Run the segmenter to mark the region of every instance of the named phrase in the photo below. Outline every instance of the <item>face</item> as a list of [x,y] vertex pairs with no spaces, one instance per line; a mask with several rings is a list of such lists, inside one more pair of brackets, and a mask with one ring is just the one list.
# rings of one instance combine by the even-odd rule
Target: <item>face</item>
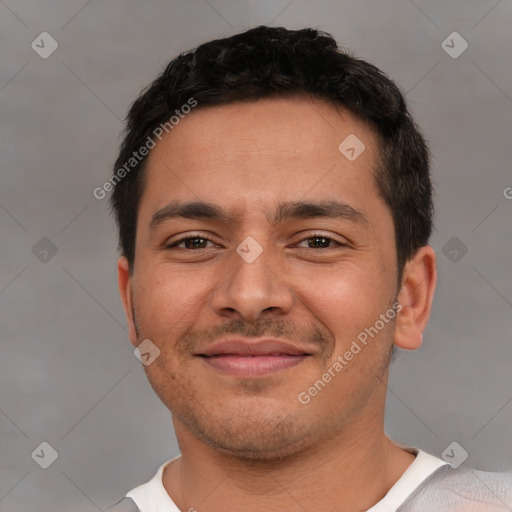
[[[397,275],[394,230],[391,212],[379,195],[374,178],[378,142],[368,125],[320,100],[274,99],[212,107],[190,113],[151,151],[147,162],[145,187],[139,209],[133,274],[128,278],[125,259],[120,260],[121,287],[131,327],[132,344],[137,345],[147,338],[160,350],[159,358],[144,368],[152,387],[173,415],[174,422],[207,445],[241,457],[266,459],[291,454],[355,425],[375,421],[383,407],[388,363],[393,338]],[[218,341],[239,339],[245,348],[269,338],[287,343],[296,350],[275,349],[251,358],[229,345],[222,356],[212,348]],[[342,152],[338,146],[350,135],[355,135],[366,147],[355,160],[359,147]]]

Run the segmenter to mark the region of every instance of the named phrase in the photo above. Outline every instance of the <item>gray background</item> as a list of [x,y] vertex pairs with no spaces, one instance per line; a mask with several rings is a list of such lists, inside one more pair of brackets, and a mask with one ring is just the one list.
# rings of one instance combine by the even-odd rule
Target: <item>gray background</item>
[[[512,75],[511,39],[512,3],[506,0],[456,1],[397,0],[385,1],[266,1],[202,0],[163,2],[153,1],[0,1],[0,6],[2,76],[0,80],[2,168],[0,195],[0,432],[0,511],[7,512],[102,511],[130,489],[151,477],[159,464],[178,453],[169,414],[153,393],[129,342],[116,283],[116,234],[106,201],[95,200],[91,191],[104,183],[114,162],[127,107],[174,55],[212,38],[225,36],[262,23],[297,28],[309,25],[328,31],[357,55],[378,65],[399,83],[431,145],[437,197],[436,231],[431,241],[438,254],[439,280],[432,317],[420,352],[401,352],[392,369],[386,422],[389,436],[439,455],[455,440],[470,454],[466,465],[496,471],[512,467],[512,351],[511,202],[504,193],[512,184],[511,167]],[[54,447],[59,457],[48,469],[41,469],[30,455],[44,440]],[[43,30],[58,40],[59,48],[44,60],[30,46]],[[470,45],[456,60],[443,51],[441,42],[456,30]],[[40,253],[46,246],[33,246],[45,236],[58,248],[55,255]],[[461,259],[461,243],[469,250]]]

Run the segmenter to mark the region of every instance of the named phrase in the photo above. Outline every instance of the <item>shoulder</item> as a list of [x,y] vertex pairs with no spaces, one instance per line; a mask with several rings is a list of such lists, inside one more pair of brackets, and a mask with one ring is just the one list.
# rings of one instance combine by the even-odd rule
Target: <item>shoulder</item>
[[[167,492],[163,484],[163,473],[166,467],[179,458],[180,454],[162,464],[154,476],[150,480],[128,492],[125,497],[131,499],[140,509],[135,508],[134,511],[140,510],[146,512],[158,512],[165,510],[168,512],[179,512],[179,510]],[[127,512],[132,512],[128,507]],[[124,512],[122,508],[121,511]]]
[[441,468],[433,474],[417,492],[413,494],[403,508],[403,512],[426,512],[442,510],[448,512],[494,512],[511,510],[512,504],[512,472],[488,472],[465,467],[454,469],[449,465]]

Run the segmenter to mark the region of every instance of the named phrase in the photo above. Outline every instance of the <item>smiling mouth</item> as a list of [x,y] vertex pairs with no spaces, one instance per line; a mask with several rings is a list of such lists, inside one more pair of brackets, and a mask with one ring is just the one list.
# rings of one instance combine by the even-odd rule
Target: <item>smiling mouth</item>
[[311,354],[294,354],[280,353],[258,354],[231,354],[200,355],[207,365],[215,369],[224,373],[240,376],[247,376],[249,377],[266,375],[294,367],[304,361]]

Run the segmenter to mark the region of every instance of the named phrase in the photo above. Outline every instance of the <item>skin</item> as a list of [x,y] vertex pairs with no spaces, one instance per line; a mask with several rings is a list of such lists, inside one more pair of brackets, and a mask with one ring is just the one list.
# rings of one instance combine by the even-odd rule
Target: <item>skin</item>
[[[146,186],[140,203],[134,264],[131,274],[124,256],[118,262],[119,286],[134,347],[147,337],[161,350],[160,356],[144,369],[153,388],[171,413],[182,457],[165,469],[163,480],[166,490],[181,510],[220,511],[242,511],[335,511],[343,504],[344,511],[365,511],[382,498],[415,458],[384,435],[384,411],[390,351],[393,345],[409,350],[419,348],[430,311],[436,280],[434,249],[425,245],[406,264],[399,290],[392,213],[379,194],[373,177],[378,147],[372,128],[341,109],[317,99],[282,98],[199,109],[186,116],[148,156]],[[232,334],[250,337],[273,336],[309,349],[313,354],[297,366],[263,376],[250,378],[223,374],[209,367],[197,354],[214,341]],[[403,309],[305,406],[296,398],[322,376],[364,329],[374,325],[398,298]],[[323,217],[289,218],[273,224],[268,221],[279,202],[291,201],[330,201],[344,202],[360,212],[367,221]],[[234,217],[230,220],[169,218],[150,229],[152,216],[172,200],[212,202]],[[355,134],[367,147],[352,163],[337,148],[349,134]],[[253,237],[264,250],[254,262],[248,264],[235,250],[246,237]],[[200,238],[192,244],[169,248],[179,235]],[[315,236],[331,236],[335,242],[318,241]]]

